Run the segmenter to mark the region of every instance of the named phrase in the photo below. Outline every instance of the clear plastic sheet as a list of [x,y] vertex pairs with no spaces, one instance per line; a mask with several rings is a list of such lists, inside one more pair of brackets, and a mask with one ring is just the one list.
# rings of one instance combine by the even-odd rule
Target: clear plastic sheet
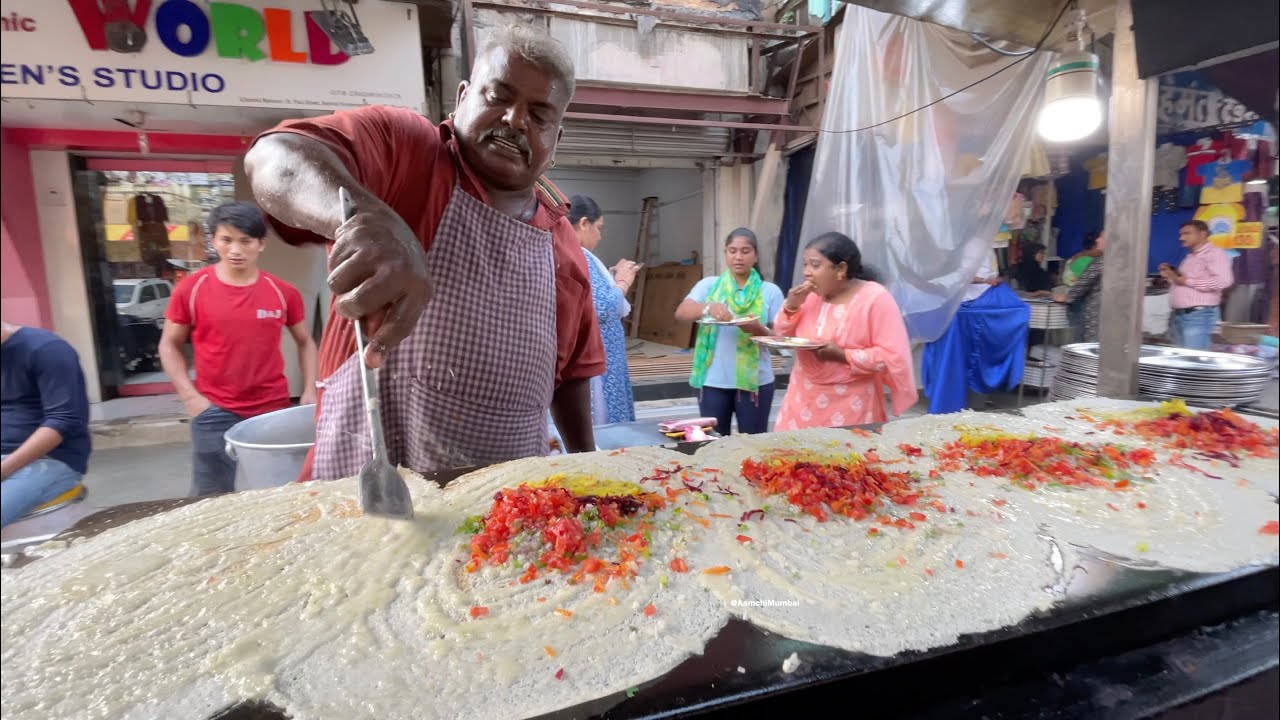
[[[1024,59],[994,54],[961,32],[849,4],[838,43],[834,74],[819,139],[799,250],[810,239],[833,229],[847,234],[860,244],[864,261],[891,292],[902,309],[913,341],[933,341],[944,332],[965,290],[989,252],[1018,181],[1031,144],[1050,53],[1041,52]],[[894,120],[1006,67],[1000,74],[920,111]],[[795,277],[800,282],[803,263],[797,262]]]

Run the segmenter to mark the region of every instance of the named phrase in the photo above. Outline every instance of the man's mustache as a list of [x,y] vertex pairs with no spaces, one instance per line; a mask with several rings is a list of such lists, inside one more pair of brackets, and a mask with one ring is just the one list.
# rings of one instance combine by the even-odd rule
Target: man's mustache
[[485,131],[481,137],[481,142],[487,142],[491,140],[501,140],[509,143],[517,147],[526,158],[531,154],[531,150],[526,139],[523,135],[508,128],[496,128]]

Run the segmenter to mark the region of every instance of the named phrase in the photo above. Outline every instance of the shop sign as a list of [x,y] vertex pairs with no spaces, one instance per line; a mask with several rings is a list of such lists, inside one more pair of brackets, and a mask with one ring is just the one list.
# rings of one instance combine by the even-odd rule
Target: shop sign
[[[61,99],[328,110],[382,103],[425,112],[425,93],[416,9],[412,4],[370,0],[357,4],[360,24],[376,50],[372,54],[349,57],[334,46],[315,18],[320,4],[311,0],[241,0],[237,2],[194,2],[190,0],[138,0],[102,3],[98,0],[4,0],[3,42],[0,46],[0,89],[4,98]],[[108,27],[121,24],[136,26],[140,52],[122,54],[108,48]]]
[[1240,250],[1245,249],[1256,249],[1261,247],[1264,234],[1264,227],[1262,222],[1241,222],[1235,224],[1233,231],[1229,234],[1216,236],[1214,240],[1215,244],[1226,249]]
[[1185,131],[1231,124],[1252,122],[1259,119],[1257,115],[1235,99],[1226,95],[1192,71],[1161,77],[1157,119],[1161,126],[1173,131]]

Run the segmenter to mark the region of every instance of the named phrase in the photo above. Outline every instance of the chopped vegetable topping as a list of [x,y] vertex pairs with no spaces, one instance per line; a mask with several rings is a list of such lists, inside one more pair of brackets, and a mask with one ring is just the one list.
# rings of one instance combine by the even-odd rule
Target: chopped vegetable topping
[[554,610],[554,614],[567,618],[571,618],[574,613],[568,609],[558,608]]
[[959,569],[963,569],[965,568],[965,564],[963,560],[959,559],[955,560],[955,567]]
[[565,671],[562,667],[556,671],[555,676],[556,680],[563,680],[565,675]]
[[1280,535],[1280,521],[1269,521],[1262,526],[1259,531],[1261,534],[1274,535]]
[[[742,474],[764,496],[782,495],[795,507],[824,523],[832,512],[859,521],[872,516],[884,508],[886,500],[899,505],[913,506],[925,492],[911,474],[888,472],[854,454],[835,457],[825,457],[785,452],[780,452],[761,460],[749,459],[743,463]],[[914,527],[900,518],[895,525],[902,528]]]
[[643,612],[645,616],[651,617],[657,614],[657,610],[654,604],[649,604],[644,607]]
[[670,567],[674,572],[683,573],[688,572],[689,568],[685,560],[678,557],[671,560]]
[[1098,424],[1101,428],[1128,431],[1171,448],[1195,450],[1208,454],[1216,459],[1237,459],[1239,455],[1250,454],[1259,457],[1276,457],[1280,439],[1277,429],[1264,429],[1229,409],[1222,409],[1192,414],[1183,402],[1162,403],[1159,417],[1142,419],[1119,418],[1106,420]]
[[489,608],[482,606],[472,606],[469,612],[471,618],[480,618],[488,616],[489,612]]
[[730,567],[721,565],[722,566],[713,566],[703,571],[703,574],[708,575],[722,575],[730,573]]
[[[981,476],[1005,478],[1024,488],[1033,490],[1048,485],[1058,485],[1070,488],[1103,488],[1113,490],[1125,487],[1133,480],[1140,479],[1142,470],[1155,464],[1155,456],[1151,450],[1143,448],[1128,450],[1116,445],[1091,445],[1064,441],[1058,438],[1030,437],[985,433],[978,435],[968,435],[949,443],[936,454],[944,471],[967,470]],[[996,506],[1003,506],[1003,501],[992,501]]]
[[[570,575],[569,583],[578,583],[591,576],[599,593],[611,579],[623,579],[637,575],[635,567],[649,552],[649,524],[656,510],[666,506],[666,501],[657,494],[639,492],[639,486],[628,483],[591,481],[587,476],[555,476],[541,485],[524,484],[496,492],[490,512],[481,518],[468,518],[461,531],[473,533],[470,543],[471,559],[466,570],[474,572],[484,565],[524,568],[519,582],[527,583],[537,579],[542,571],[551,570]],[[577,495],[555,481],[578,488],[601,487],[620,494],[602,495]]]
[[557,657],[557,654],[553,647],[548,645],[549,646],[544,646],[544,651],[549,657],[553,658]]

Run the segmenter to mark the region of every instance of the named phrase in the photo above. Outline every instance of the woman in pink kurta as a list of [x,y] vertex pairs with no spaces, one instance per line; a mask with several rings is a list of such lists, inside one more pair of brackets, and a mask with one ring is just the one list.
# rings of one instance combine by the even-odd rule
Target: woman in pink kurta
[[859,249],[851,239],[841,233],[828,233],[808,243],[803,256],[805,282],[792,289],[774,323],[775,330],[782,335],[826,342],[819,350],[796,350],[797,359],[775,427],[776,431],[815,427],[837,427],[885,422],[888,418],[884,388],[890,389],[894,415],[900,415],[918,400],[909,338],[899,308],[889,292],[882,286],[865,278]]

